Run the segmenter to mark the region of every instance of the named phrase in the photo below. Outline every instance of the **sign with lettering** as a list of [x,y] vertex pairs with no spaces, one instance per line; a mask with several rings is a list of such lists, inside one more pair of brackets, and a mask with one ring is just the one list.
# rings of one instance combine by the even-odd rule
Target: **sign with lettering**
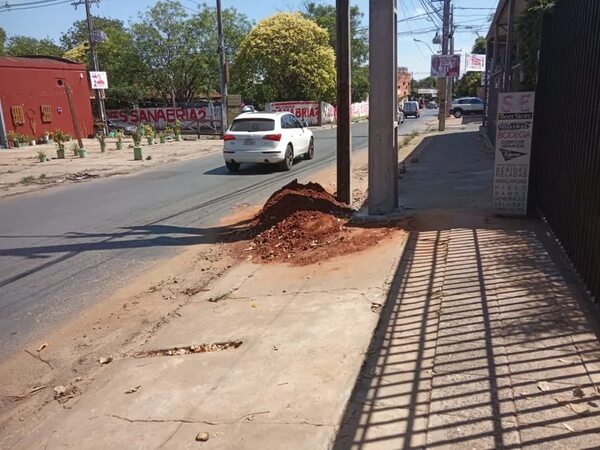
[[495,166],[493,208],[495,212],[508,215],[525,215],[527,211],[527,204],[531,143],[534,113],[534,92],[508,92],[499,94],[496,129]]
[[90,78],[91,88],[95,90],[104,89],[108,89],[108,81],[106,72],[102,71],[92,71],[88,73],[90,74]]
[[182,130],[190,132],[202,132],[213,133],[221,129],[221,109],[220,105],[214,105],[210,104],[205,106],[178,108],[166,107],[144,108],[129,110],[107,110],[107,118],[118,124],[125,124],[138,125],[147,123],[152,125],[157,129],[163,129],[168,126],[173,127],[176,120],[180,121]]
[[335,117],[335,110],[333,106],[324,102],[312,101],[287,101],[283,102],[274,102],[266,104],[266,112],[290,112],[300,119],[305,120],[311,127],[333,122]]

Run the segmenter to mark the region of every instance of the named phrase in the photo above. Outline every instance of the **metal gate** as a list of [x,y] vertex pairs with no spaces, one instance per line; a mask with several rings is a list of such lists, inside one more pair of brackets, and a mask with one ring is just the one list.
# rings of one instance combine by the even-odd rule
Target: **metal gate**
[[558,0],[553,14],[545,18],[543,26],[536,97],[531,169],[531,189],[533,204],[547,220],[568,255],[596,300],[600,300],[600,0]]

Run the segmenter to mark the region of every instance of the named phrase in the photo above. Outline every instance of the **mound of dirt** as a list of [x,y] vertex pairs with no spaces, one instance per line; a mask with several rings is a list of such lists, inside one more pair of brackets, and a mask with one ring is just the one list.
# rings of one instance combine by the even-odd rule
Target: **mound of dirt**
[[352,214],[353,210],[346,205],[338,201],[320,185],[316,183],[301,184],[296,179],[291,182],[272,194],[256,217],[256,230],[261,231],[267,229],[284,220],[289,218],[297,212],[319,212],[337,217],[344,217],[348,218]]
[[368,228],[356,226],[350,222],[353,210],[346,205],[339,202],[319,184],[314,183],[302,184],[295,180],[276,192],[268,199],[263,208],[257,215],[253,224],[254,238],[246,252],[251,252],[251,257],[264,262],[287,262],[297,264],[310,264],[336,256],[358,251],[374,245],[391,232],[389,228]]

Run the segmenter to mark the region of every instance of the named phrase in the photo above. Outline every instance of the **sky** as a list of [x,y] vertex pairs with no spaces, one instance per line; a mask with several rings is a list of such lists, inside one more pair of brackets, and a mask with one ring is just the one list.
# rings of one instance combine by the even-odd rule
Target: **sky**
[[[428,0],[397,0],[398,20],[398,65],[407,67],[417,80],[428,76],[431,51],[426,44],[414,41],[415,38],[424,41],[435,51],[440,49],[439,45],[435,45],[431,42],[435,34],[434,28],[439,27],[439,20],[434,17],[435,25],[425,13],[423,5]],[[27,35],[39,38],[48,37],[57,41],[60,35],[69,29],[73,22],[85,18],[85,10],[83,6],[75,7],[71,5],[72,1],[54,0],[60,4],[19,11],[0,11],[0,26],[6,30],[8,37],[16,35]],[[459,27],[455,35],[455,49],[463,52],[469,52],[477,35],[486,36],[490,17],[499,0],[452,0],[455,7],[455,22]],[[257,22],[280,11],[301,11],[305,0],[222,0],[222,8],[233,7]],[[155,4],[157,0],[102,0],[92,6],[92,13],[96,15],[120,19],[127,23],[136,20],[139,14]],[[351,5],[359,7],[364,14],[364,26],[368,28],[368,16],[369,0],[351,0]],[[34,0],[0,0],[0,6],[7,4],[16,6],[20,3],[32,3]],[[179,0],[184,6],[193,10],[198,2],[191,0]],[[335,0],[312,0],[326,4],[335,4]],[[433,5],[441,9],[442,2],[433,0]],[[214,0],[204,0],[208,5],[214,4]],[[484,8],[471,10],[462,8]],[[403,19],[421,16],[410,20]]]

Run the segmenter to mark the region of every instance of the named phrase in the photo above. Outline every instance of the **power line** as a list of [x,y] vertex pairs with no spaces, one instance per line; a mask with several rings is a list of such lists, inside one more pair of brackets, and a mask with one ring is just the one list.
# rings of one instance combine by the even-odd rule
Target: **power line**
[[25,6],[25,3],[15,4],[7,4],[0,6],[0,12],[10,12],[17,11],[28,10],[47,7],[52,6],[69,3],[73,0],[46,0],[41,2],[37,4],[34,2],[29,2],[29,6]]

